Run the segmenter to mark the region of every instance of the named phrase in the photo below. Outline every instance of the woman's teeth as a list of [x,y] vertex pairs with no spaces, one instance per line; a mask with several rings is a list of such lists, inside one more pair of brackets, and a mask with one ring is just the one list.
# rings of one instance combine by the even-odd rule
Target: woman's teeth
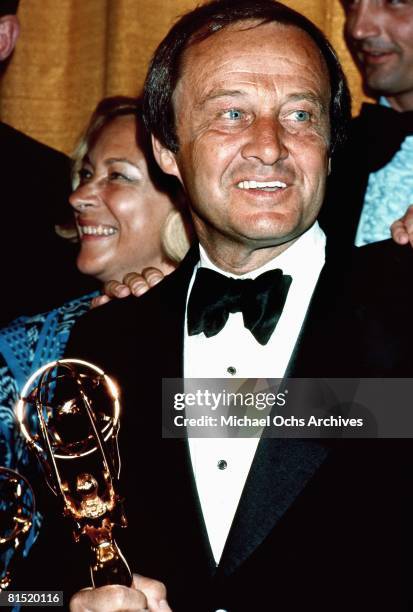
[[80,230],[83,235],[90,235],[109,236],[115,234],[117,231],[117,229],[113,227],[110,227],[99,225],[95,226],[80,226]]

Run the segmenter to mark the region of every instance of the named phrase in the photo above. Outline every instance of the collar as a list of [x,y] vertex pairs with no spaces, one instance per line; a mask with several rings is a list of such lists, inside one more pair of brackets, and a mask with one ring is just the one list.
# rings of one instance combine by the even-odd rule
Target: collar
[[381,96],[378,101],[378,104],[385,107],[390,108],[392,108],[390,102],[383,96]]

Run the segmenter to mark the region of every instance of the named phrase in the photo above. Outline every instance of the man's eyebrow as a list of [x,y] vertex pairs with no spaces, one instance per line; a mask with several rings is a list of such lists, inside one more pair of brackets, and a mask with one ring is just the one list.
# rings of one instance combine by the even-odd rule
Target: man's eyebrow
[[317,106],[323,110],[323,112],[327,110],[326,106],[321,97],[311,92],[307,92],[303,91],[305,92],[300,92],[292,93],[287,96],[287,102],[294,101],[298,102],[304,100],[309,102]]
[[247,93],[241,90],[225,89],[214,90],[209,92],[205,94],[197,106],[201,107],[207,103],[216,99],[224,97],[234,97],[245,96]]

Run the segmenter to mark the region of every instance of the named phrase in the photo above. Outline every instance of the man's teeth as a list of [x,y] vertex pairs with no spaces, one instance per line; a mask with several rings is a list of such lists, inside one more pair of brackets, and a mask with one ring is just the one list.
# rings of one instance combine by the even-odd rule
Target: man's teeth
[[118,231],[116,228],[99,225],[94,226],[81,226],[80,228],[82,235],[90,235],[109,236],[114,234]]
[[241,189],[261,189],[263,190],[280,188],[282,189],[287,187],[286,183],[279,181],[268,181],[264,182],[260,181],[250,180],[248,181],[242,181],[237,184],[237,187]]

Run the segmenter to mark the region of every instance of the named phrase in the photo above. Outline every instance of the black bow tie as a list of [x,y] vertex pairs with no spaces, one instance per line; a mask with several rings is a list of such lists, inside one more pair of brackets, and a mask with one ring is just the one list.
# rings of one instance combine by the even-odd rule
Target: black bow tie
[[188,302],[188,332],[190,336],[204,332],[207,337],[213,336],[223,329],[228,319],[230,313],[242,312],[245,327],[249,329],[259,343],[265,345],[271,336],[281,315],[293,277],[283,274],[281,269],[271,270],[260,275],[255,279],[235,279],[227,277],[210,269],[200,268],[197,273]]
[[383,106],[379,104],[368,104],[363,104],[360,116],[360,120],[366,125],[368,142],[367,150],[368,156],[368,163],[370,172],[374,172],[388,164],[400,148],[401,144],[408,135],[413,135],[413,111],[402,112],[398,112],[391,108]]

